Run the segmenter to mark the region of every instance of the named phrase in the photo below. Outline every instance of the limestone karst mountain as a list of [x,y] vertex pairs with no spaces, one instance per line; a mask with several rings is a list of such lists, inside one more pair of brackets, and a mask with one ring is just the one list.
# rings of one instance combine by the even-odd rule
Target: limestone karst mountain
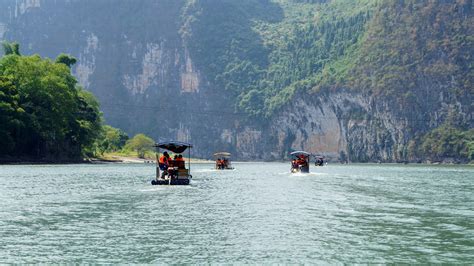
[[36,52],[53,58],[61,52],[67,52],[79,60],[72,70],[79,82],[98,97],[107,123],[133,134],[143,132],[158,139],[176,139],[195,142],[195,155],[209,157],[215,150],[229,150],[239,159],[281,159],[291,150],[302,149],[336,159],[355,161],[415,161],[425,159],[446,159],[465,160],[472,156],[468,147],[473,145],[474,39],[474,20],[471,0],[426,1],[322,0],[171,0],[103,1],[3,0],[0,4],[0,39],[18,41],[24,54]]

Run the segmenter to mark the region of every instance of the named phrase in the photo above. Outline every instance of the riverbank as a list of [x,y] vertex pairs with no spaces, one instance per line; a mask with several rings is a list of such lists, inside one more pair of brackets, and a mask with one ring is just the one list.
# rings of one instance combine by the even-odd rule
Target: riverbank
[[0,158],[0,165],[22,165],[43,164],[86,164],[91,163],[91,161],[87,159],[43,159],[21,158]]
[[[41,159],[25,158],[0,158],[0,165],[21,165],[44,164],[101,164],[106,163],[129,164],[133,163],[134,164],[146,163],[153,164],[156,162],[156,158],[154,154],[146,154],[144,158],[139,158],[130,154],[116,153],[108,153],[96,158],[68,159],[49,159],[45,158]],[[432,161],[404,162],[371,162],[363,163],[355,162],[343,163],[344,164],[396,164],[419,165],[466,165],[474,166],[474,162],[463,162],[448,160],[444,161]],[[195,158],[191,158],[191,163],[196,164],[205,164],[214,163],[214,161],[210,160]],[[233,161],[233,163],[255,163],[259,164],[269,162],[288,162],[285,160],[277,160],[273,161]],[[339,162],[330,161],[329,164],[334,165],[342,164]]]
[[[105,154],[99,158],[95,158],[90,160],[94,163],[156,163],[156,155],[153,153],[149,153],[145,154],[145,158],[139,158],[136,156],[131,155],[133,154],[115,153],[107,153],[109,154]],[[191,163],[195,164],[196,163],[214,163],[214,161],[196,158],[191,158]]]

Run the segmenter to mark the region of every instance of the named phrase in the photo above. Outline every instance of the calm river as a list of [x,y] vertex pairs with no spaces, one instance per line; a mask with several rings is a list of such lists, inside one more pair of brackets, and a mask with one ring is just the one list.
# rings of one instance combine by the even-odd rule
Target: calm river
[[194,177],[190,186],[175,187],[151,186],[150,181],[154,173],[154,165],[136,164],[9,166],[0,166],[0,263],[126,263],[270,263],[373,262],[424,263],[474,263],[474,167],[460,166],[349,165],[330,165],[311,169],[311,174],[289,175],[289,164],[277,163],[249,164],[236,162],[234,171],[215,171],[210,164],[193,165],[192,173]]

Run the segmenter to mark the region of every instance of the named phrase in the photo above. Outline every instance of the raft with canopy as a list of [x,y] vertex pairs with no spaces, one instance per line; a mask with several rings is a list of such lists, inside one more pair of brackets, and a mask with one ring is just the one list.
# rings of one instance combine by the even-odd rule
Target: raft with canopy
[[325,161],[325,157],[322,155],[316,155],[314,156],[315,160],[315,166],[324,166]]
[[[156,170],[156,178],[151,181],[152,185],[189,185],[192,175],[190,174],[191,166],[190,160],[191,156],[191,152],[192,144],[178,141],[168,141],[166,142],[156,143],[154,146],[156,150],[156,157],[157,161]],[[181,155],[188,149],[188,158],[187,169],[186,167],[186,163],[184,159],[180,160],[173,160],[169,157],[168,165],[160,164],[159,156],[160,150],[161,149],[172,152],[177,155]],[[182,158],[182,156],[178,156],[178,158]]]
[[311,154],[307,152],[303,151],[294,151],[290,153],[291,163],[291,173],[309,173],[310,158]]
[[232,166],[230,158],[231,157],[231,153],[227,152],[216,152],[215,154],[214,152],[215,168],[215,169],[222,170],[230,170],[234,169]]

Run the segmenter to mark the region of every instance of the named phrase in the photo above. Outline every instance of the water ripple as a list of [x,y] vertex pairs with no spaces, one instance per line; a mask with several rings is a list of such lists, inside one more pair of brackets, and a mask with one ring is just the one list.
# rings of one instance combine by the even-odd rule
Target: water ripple
[[474,261],[474,168],[458,166],[336,165],[314,168],[311,174],[289,174],[288,164],[278,163],[261,164],[237,164],[235,171],[215,171],[210,164],[193,166],[193,179],[190,186],[151,186],[149,183],[155,171],[152,165],[116,165],[0,166],[0,263],[193,263],[266,263],[469,263]]

